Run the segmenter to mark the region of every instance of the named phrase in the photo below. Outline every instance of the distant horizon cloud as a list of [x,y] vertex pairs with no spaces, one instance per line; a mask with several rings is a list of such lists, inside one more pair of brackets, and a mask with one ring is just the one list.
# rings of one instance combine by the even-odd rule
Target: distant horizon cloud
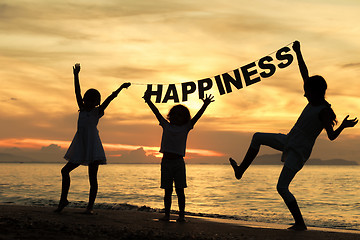
[[343,64],[342,67],[349,68],[359,69],[360,71],[360,62],[353,62],[355,63],[351,63]]
[[[7,151],[14,149],[26,149],[34,151],[49,152],[53,152],[66,151],[70,145],[71,141],[48,140],[44,139],[0,139],[0,149],[7,149]],[[150,155],[161,159],[162,155],[159,151],[159,147],[133,145],[121,144],[115,144],[103,143],[104,150],[109,153],[110,156],[114,156],[114,153],[119,152],[126,152],[139,151],[141,148],[148,157]],[[188,148],[187,153],[193,158],[197,156],[204,157],[217,157],[224,156],[224,154],[216,151],[204,149],[196,149]]]
[[[66,150],[55,144],[51,144],[51,145],[37,149],[28,149],[14,148],[0,149],[0,163],[66,163],[66,161],[63,157],[66,151]],[[159,164],[162,159],[146,152],[142,147],[132,150],[110,151],[106,154],[108,164]],[[311,157],[308,161],[308,165],[360,165],[359,162],[349,160],[341,158],[334,158],[324,159]],[[229,164],[227,159],[214,156],[194,156],[192,157],[184,157],[187,164]],[[260,154],[254,162],[254,165],[282,165],[281,158],[281,153],[266,154]]]
[[[52,144],[38,148],[20,148],[22,147],[2,148],[0,146],[0,163],[7,162],[25,162],[29,163],[33,162],[52,163],[61,163],[65,162],[64,156],[67,149],[62,148],[56,144]],[[161,158],[159,154],[155,154],[151,151],[145,151],[143,147],[136,147],[138,148],[123,150],[125,149],[114,149],[106,151],[106,156],[108,160],[108,163],[161,163]],[[210,155],[202,155],[195,152],[191,152],[186,155],[190,155],[190,157],[186,157],[187,162],[202,163],[210,160],[206,158],[215,157]]]
[[[199,134],[195,134],[190,137],[188,145],[192,146],[197,142],[203,142],[203,138],[212,140],[207,143],[198,145],[198,148],[194,148],[188,147],[185,158],[187,162],[196,163],[227,163],[227,160],[230,156],[240,160],[244,157],[246,150],[249,145],[252,133],[244,134],[239,134],[232,132],[224,132],[210,133],[202,129],[198,129]],[[42,161],[49,161],[49,159],[57,159],[61,162],[65,153],[71,142],[72,141],[62,141],[39,139],[0,139],[0,153],[8,153],[19,154],[26,157],[33,157],[43,159]],[[360,154],[360,150],[357,146],[353,147],[350,143],[358,138],[354,136],[344,136],[337,142],[330,141],[325,137],[323,132],[315,144],[311,158],[328,159],[342,159],[356,162],[360,164],[360,160],[357,156]],[[140,154],[140,163],[146,163],[146,161],[155,162],[159,162],[162,156],[158,146],[151,147],[147,146],[134,145],[112,144],[104,143],[104,149],[109,161],[122,162],[129,160],[128,156],[135,156],[133,152]],[[267,147],[263,146],[260,151],[260,155],[269,154],[276,154],[279,152]],[[202,145],[209,149],[201,148]],[[141,152],[143,152],[145,156],[142,156]],[[237,143],[234,146],[234,140]]]

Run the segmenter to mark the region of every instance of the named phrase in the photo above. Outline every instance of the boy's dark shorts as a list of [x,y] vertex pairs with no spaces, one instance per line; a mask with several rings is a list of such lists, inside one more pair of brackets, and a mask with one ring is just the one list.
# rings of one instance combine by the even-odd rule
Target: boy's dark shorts
[[179,158],[175,158],[171,159],[163,158],[161,164],[161,185],[160,187],[164,189],[168,189],[173,187],[173,181],[175,184],[175,188],[185,188],[187,187],[186,178],[186,172],[185,163],[183,157]]

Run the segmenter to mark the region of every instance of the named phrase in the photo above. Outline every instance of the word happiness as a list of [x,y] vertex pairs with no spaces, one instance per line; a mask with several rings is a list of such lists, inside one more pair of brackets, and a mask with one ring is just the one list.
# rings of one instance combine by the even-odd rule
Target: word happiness
[[[288,52],[292,50],[288,47],[284,47],[276,51],[275,57],[280,62],[275,65],[273,57],[269,55],[258,60],[243,66],[232,71],[234,75],[232,76],[228,73],[217,75],[212,78],[207,78],[197,81],[197,84],[193,81],[181,83],[181,87],[182,101],[188,101],[188,95],[193,93],[198,89],[199,99],[203,99],[206,91],[212,89],[215,83],[220,94],[221,95],[232,92],[232,86],[238,89],[243,88],[243,80],[246,86],[248,86],[261,81],[262,78],[268,78],[275,74],[277,68],[282,69],[290,65],[293,61],[293,56]],[[155,91],[152,87],[153,84],[147,84],[147,91],[152,95],[156,96],[156,103],[167,103],[170,99],[177,103],[179,102],[179,95],[177,90],[175,84],[169,84],[162,102],[163,85],[158,83]]]

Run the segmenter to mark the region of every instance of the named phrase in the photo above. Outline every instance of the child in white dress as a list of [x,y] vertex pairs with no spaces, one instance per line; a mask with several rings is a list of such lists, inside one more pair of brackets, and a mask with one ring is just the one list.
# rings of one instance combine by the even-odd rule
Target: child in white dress
[[249,149],[239,167],[234,159],[230,158],[230,163],[234,170],[236,179],[241,179],[244,173],[258,154],[261,145],[269,146],[277,150],[282,151],[282,159],[284,166],[278,180],[277,189],[291,213],[296,223],[288,229],[294,230],[307,230],[306,226],[296,200],[292,193],[289,190],[289,185],[299,170],[300,171],[310,156],[315,141],[323,129],[325,129],[330,140],[336,139],[343,129],[354,126],[358,123],[357,119],[349,119],[347,115],[340,126],[334,131],[334,127],[337,122],[335,114],[330,105],[325,99],[325,95],[327,87],[326,80],[322,77],[317,75],[309,77],[308,70],[302,56],[300,49],[300,44],[297,40],[292,46],[296,54],[300,70],[304,83],[304,90],[308,103],[295,124],[288,134],[262,133],[254,133]]
[[163,129],[163,132],[160,151],[163,155],[161,166],[161,188],[165,190],[164,198],[165,216],[159,220],[166,221],[170,221],[170,212],[172,199],[173,185],[175,182],[175,188],[178,199],[179,211],[179,216],[176,222],[185,222],[185,197],[184,190],[187,186],[186,179],[186,174],[184,158],[186,150],[186,143],[188,134],[195,124],[200,118],[210,103],[214,101],[212,95],[206,96],[203,100],[204,104],[195,116],[191,118],[188,108],[183,105],[176,105],[171,108],[167,117],[168,121],[162,116],[157,108],[151,101],[149,92],[146,91],[143,98],[155,115],[158,120],[160,125]]
[[101,94],[95,89],[88,89],[82,98],[79,81],[80,64],[76,64],[73,68],[76,100],[79,107],[79,113],[77,131],[69,148],[64,157],[69,162],[61,169],[62,179],[62,189],[60,201],[56,212],[61,212],[69,203],[67,199],[70,185],[70,177],[69,173],[80,165],[88,166],[90,189],[88,206],[85,213],[92,214],[93,212],[93,207],[98,189],[97,175],[99,164],[106,164],[106,159],[104,150],[98,132],[97,125],[100,118],[104,115],[104,111],[109,104],[119,93],[124,88],[128,88],[131,83],[124,83],[115,91],[101,104]]

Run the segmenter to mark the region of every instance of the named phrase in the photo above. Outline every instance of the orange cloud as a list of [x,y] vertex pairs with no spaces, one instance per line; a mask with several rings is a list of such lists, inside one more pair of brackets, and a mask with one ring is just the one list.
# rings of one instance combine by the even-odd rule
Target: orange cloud
[[[16,148],[35,149],[39,149],[43,147],[46,147],[52,144],[55,144],[65,149],[68,148],[71,142],[69,141],[42,139],[25,138],[21,139],[13,138],[8,139],[0,139],[0,148]],[[104,143],[103,146],[105,150],[110,152],[115,151],[123,150],[128,151],[133,151],[138,149],[143,148],[147,156],[151,155],[157,157],[162,157],[162,155],[159,151],[159,146],[142,146],[136,145],[118,144]],[[192,155],[195,155],[205,157],[215,157],[224,156],[224,154],[219,152],[203,149],[188,149],[187,152]]]
[[32,149],[36,149],[53,144],[59,145],[61,148],[65,148],[69,146],[70,142],[68,141],[53,140],[39,139],[23,138],[25,139],[10,138],[8,139],[1,139],[0,142],[0,147],[3,148],[19,148]]

